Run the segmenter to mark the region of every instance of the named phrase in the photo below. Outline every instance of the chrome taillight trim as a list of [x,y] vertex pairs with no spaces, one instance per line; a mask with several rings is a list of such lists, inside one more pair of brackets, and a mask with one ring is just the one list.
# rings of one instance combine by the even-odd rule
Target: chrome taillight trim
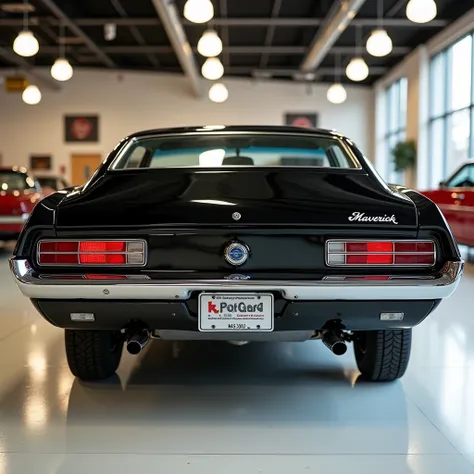
[[[100,268],[105,267],[112,268],[135,267],[142,267],[146,266],[148,257],[148,249],[146,240],[142,239],[116,239],[104,238],[100,239],[96,238],[94,239],[40,239],[36,245],[36,254],[35,258],[36,264],[40,267],[67,267],[78,268],[89,267]],[[39,260],[41,243],[61,243],[64,242],[72,242],[76,243],[83,242],[126,242],[126,251],[108,252],[79,252],[81,251],[73,252],[68,251],[59,253],[66,255],[67,254],[72,254],[76,255],[85,254],[89,255],[94,253],[107,254],[121,255],[125,254],[127,259],[127,264],[45,264],[41,264]],[[142,260],[138,263],[128,263],[128,254],[142,254]],[[128,244],[133,244],[140,243],[142,246],[142,251],[132,250],[128,250]],[[56,254],[59,252],[40,252],[45,255],[50,254]]]
[[[325,262],[326,266],[331,267],[396,267],[398,268],[403,267],[407,268],[414,267],[421,267],[430,268],[436,266],[437,256],[437,246],[435,241],[427,239],[419,240],[411,239],[407,240],[403,239],[330,239],[325,242]],[[366,243],[364,242],[398,243],[415,244],[413,243],[429,244],[433,244],[433,252],[364,252],[360,251],[354,252],[341,251],[333,252],[329,252],[329,246],[331,243],[336,244],[359,243]],[[433,255],[433,263],[428,264],[424,263],[420,264],[399,264],[397,263],[371,264],[329,263],[329,255],[370,255]]]

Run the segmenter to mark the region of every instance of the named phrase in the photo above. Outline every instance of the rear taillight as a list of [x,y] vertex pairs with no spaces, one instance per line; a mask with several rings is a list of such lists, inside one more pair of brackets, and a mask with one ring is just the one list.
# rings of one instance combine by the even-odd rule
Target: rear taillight
[[395,266],[433,266],[436,262],[436,249],[433,241],[373,241],[351,240],[330,240],[326,242],[326,262],[328,266],[358,266],[375,265],[384,266],[388,265]]
[[77,241],[69,240],[65,241],[55,240],[43,240],[38,243],[37,258],[38,264],[44,266],[54,266],[58,265],[69,266],[77,265],[90,266],[143,266],[146,262],[146,243],[142,240],[118,240],[108,241],[104,240],[90,241]]

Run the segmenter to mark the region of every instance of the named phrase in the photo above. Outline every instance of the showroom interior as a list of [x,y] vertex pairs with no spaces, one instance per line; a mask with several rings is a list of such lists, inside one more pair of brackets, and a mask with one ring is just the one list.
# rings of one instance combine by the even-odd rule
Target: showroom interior
[[[0,397],[0,474],[109,472],[218,473],[252,473],[347,472],[401,474],[474,473],[474,351],[467,346],[473,332],[474,246],[474,103],[474,0],[0,0]],[[319,341],[291,342],[261,342],[190,340],[152,340],[137,356],[124,351],[117,373],[103,381],[83,382],[72,374],[66,356],[63,330],[49,323],[17,288],[9,265],[17,240],[8,229],[7,203],[20,196],[2,177],[12,172],[27,176],[29,209],[22,202],[22,227],[37,203],[80,191],[103,162],[120,148],[123,139],[136,132],[174,127],[212,127],[235,126],[290,126],[295,128],[337,130],[359,148],[385,182],[425,194],[437,204],[458,243],[465,271],[455,292],[415,328],[408,371],[398,381],[375,383],[362,378],[351,349],[337,357]],[[112,197],[126,221],[128,206],[118,193]],[[83,222],[87,213],[78,206],[77,220]],[[379,215],[387,212],[381,200]]]

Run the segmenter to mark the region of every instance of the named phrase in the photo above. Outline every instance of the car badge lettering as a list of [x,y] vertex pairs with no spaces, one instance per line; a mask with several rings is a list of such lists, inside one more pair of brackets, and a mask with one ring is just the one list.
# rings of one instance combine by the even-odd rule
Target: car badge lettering
[[352,222],[389,222],[398,225],[398,222],[395,215],[390,216],[386,214],[382,216],[368,216],[363,212],[353,212],[351,216],[348,217],[348,220]]
[[224,252],[224,256],[227,262],[232,265],[237,266],[241,265],[246,262],[249,256],[249,252],[246,246],[238,242],[234,242],[227,246]]

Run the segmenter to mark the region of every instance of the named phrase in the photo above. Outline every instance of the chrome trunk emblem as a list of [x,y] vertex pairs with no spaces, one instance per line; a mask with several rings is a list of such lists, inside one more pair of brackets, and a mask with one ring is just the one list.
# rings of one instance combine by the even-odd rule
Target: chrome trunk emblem
[[232,265],[237,266],[241,265],[246,262],[249,256],[249,252],[246,246],[238,242],[234,242],[227,246],[224,252],[224,256],[227,262]]
[[241,218],[241,214],[239,212],[235,212],[232,214],[232,218],[237,221],[238,220],[242,219]]

